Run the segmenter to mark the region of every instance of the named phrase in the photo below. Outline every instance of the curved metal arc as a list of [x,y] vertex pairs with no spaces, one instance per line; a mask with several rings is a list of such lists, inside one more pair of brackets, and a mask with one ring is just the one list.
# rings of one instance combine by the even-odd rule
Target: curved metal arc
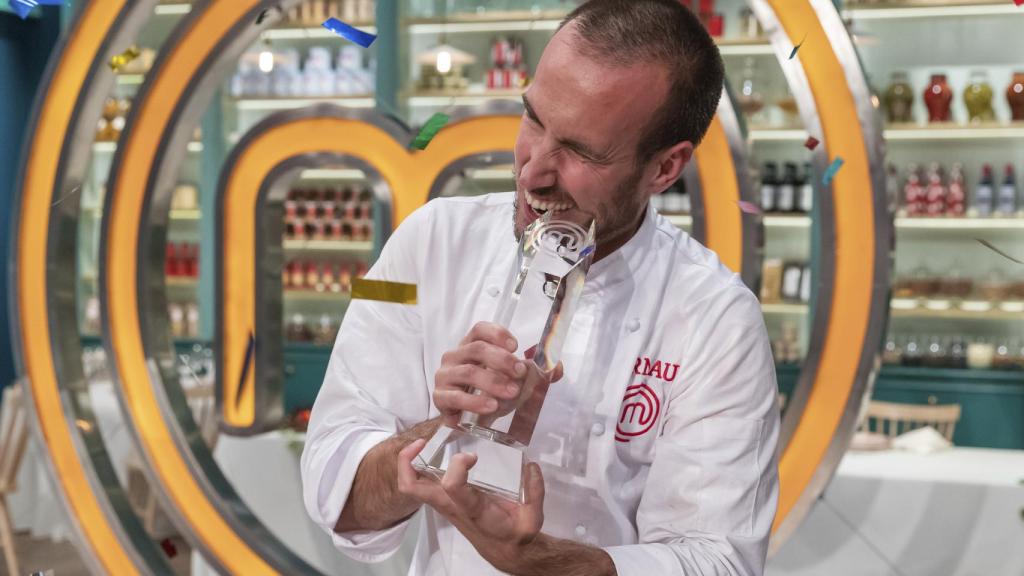
[[497,150],[493,151],[483,152],[460,158],[451,163],[442,170],[434,180],[429,192],[428,201],[439,197],[448,181],[458,176],[469,167],[502,165],[514,163],[514,152],[507,150]]
[[[236,435],[250,435],[280,426],[280,411],[283,407],[283,375],[280,370],[283,360],[281,321],[283,307],[280,269],[284,261],[281,248],[282,230],[282,202],[285,190],[293,175],[301,169],[336,164],[354,166],[365,174],[371,188],[386,202],[390,202],[390,190],[382,177],[369,163],[348,154],[325,151],[317,153],[303,153],[292,156],[271,167],[262,181],[253,212],[258,215],[254,251],[256,277],[252,279],[256,291],[255,334],[259,342],[260,355],[254,359],[255,367],[253,388],[255,408],[253,425],[246,427],[234,427],[222,420],[222,429]],[[226,218],[225,197],[230,189],[230,180],[236,164],[230,163],[222,173],[217,202],[217,255],[224,255],[228,249],[224,236]],[[217,304],[218,322],[216,350],[224,350],[226,326],[224,300],[227,286],[223,261],[217,261]],[[226,396],[224,392],[226,371],[219,355],[216,398],[219,415]],[[265,127],[268,131],[281,124],[273,121]]]
[[[146,461],[153,485],[159,487],[157,494],[175,523],[218,570],[227,571],[229,564],[256,566],[261,562],[269,562],[284,571],[310,572],[309,566],[274,538],[247,509],[226,501],[240,501],[214,461],[193,421],[174,369],[176,358],[166,325],[166,294],[162,273],[163,251],[172,183],[192,127],[215,90],[218,79],[210,70],[221,67],[258,36],[259,30],[251,25],[261,10],[270,7],[270,1],[239,8],[239,16],[223,37],[214,40],[215,46],[201,58],[168,119],[155,158],[151,160],[137,234],[140,240],[139,263],[136,268],[138,286],[136,296],[141,308],[148,311],[147,330],[140,329],[144,354],[149,360],[149,369],[154,401],[177,449],[178,456],[214,512],[254,555],[246,558],[222,558],[222,552],[215,549],[222,543],[207,542],[198,531],[170,491],[159,461],[173,456],[151,454],[135,421],[137,416],[120,389],[134,439]],[[118,150],[111,171],[111,188],[115,194],[123,187],[119,180],[133,141],[133,132],[149,101],[166,96],[154,94],[163,70],[182,47],[193,27],[211,14],[216,2],[202,2],[179,24],[140,91],[121,140],[129,145]],[[110,222],[114,202],[107,202],[104,222],[103,247],[103,315],[109,319],[108,265]],[[117,358],[111,334],[106,332],[105,343],[111,358]],[[116,359],[114,373],[120,382],[122,361]]]
[[[814,343],[819,342],[824,338],[829,326],[835,271],[834,258],[822,258],[814,269],[816,291],[811,316],[809,342],[812,343],[802,364],[796,385],[790,395],[783,418],[778,445],[784,447],[788,445],[802,417],[816,378],[821,359],[820,350]],[[752,0],[751,5],[765,32],[769,37],[793,96],[796,101],[801,119],[810,135],[822,135],[822,129],[817,107],[809,81],[802,67],[788,60],[794,45],[783,29],[773,9],[767,0]],[[814,181],[818,238],[812,237],[808,241],[818,244],[821,254],[835,254],[835,226],[831,193],[831,187],[824,187],[820,182]],[[823,174],[829,163],[826,144],[822,142],[811,154],[815,174]]]
[[[146,535],[121,486],[99,432],[82,369],[81,347],[76,319],[76,276],[66,272],[75,269],[76,243],[82,181],[87,170],[95,124],[114,77],[103,69],[116,46],[137,35],[156,1],[146,0],[125,6],[106,4],[102,12],[95,5],[83,4],[76,9],[68,32],[62,36],[49,62],[28,124],[36,129],[27,131],[15,201],[24,217],[29,199],[22,190],[29,188],[29,156],[37,146],[42,146],[53,163],[53,180],[44,186],[52,191],[44,197],[33,195],[32,201],[47,201],[47,210],[32,213],[46,218],[45,223],[29,227],[48,232],[40,244],[46,246],[44,290],[39,293],[47,302],[33,317],[43,316],[45,321],[22,324],[19,289],[25,264],[19,244],[26,222],[15,221],[12,227],[11,289],[9,303],[15,355],[22,373],[45,371],[50,375],[34,379],[38,387],[54,386],[59,403],[53,406],[62,417],[47,417],[48,423],[63,422],[72,454],[55,456],[56,444],[68,445],[45,430],[39,403],[46,401],[29,386],[25,388],[32,405],[31,430],[44,449],[46,466],[55,490],[71,519],[76,547],[93,571],[112,569],[113,555],[124,553],[134,569],[152,573],[172,573],[161,551]],[[89,58],[82,80],[75,84],[72,108],[65,124],[55,124],[52,116],[67,104],[52,101],[49,90],[60,91],[61,77],[74,76],[72,58]],[[87,498],[80,485],[70,489],[77,494],[68,495],[70,478],[57,474],[73,461],[81,467],[82,475],[106,525],[93,525],[99,518],[82,519],[79,500]],[[27,332],[35,332],[50,345],[51,366],[27,361],[22,340],[32,338]],[[97,550],[89,534],[97,530],[111,530],[120,548]],[[49,130],[65,128],[57,156],[52,155],[53,145],[40,142]],[[91,58],[78,46],[84,33],[102,35]],[[41,168],[32,173],[32,180],[49,178]],[[65,463],[57,467],[54,457]]]
[[[755,190],[748,167],[749,155],[744,121],[736,112],[735,99],[726,81],[713,122],[720,126],[725,136],[737,192],[740,200],[756,204]],[[741,253],[739,273],[748,287],[756,293],[759,288],[764,237],[762,220],[760,216],[741,212],[738,206],[730,206],[729,210],[735,209],[741,219],[740,228],[742,236],[740,246]],[[703,182],[710,168],[701,161],[695,150],[695,157],[684,170],[682,178],[691,200],[692,227],[690,235],[701,244],[707,245],[708,211],[705,195],[709,193]],[[720,217],[712,214],[713,219]]]
[[[717,113],[724,127],[732,157],[733,168],[739,191],[740,200],[758,205],[757,193],[749,168],[751,154],[748,146],[746,125],[743,116],[737,113],[736,100],[727,80]],[[741,212],[743,236],[742,245],[742,264],[740,273],[745,283],[755,294],[759,293],[760,288],[764,247],[764,230],[763,219],[760,215]]]
[[[874,241],[870,307],[867,325],[859,351],[859,360],[853,382],[842,417],[823,460],[804,493],[802,505],[796,510],[802,516],[807,514],[815,501],[808,497],[808,493],[819,495],[825,490],[848,447],[857,427],[859,418],[870,398],[880,366],[880,354],[889,313],[889,289],[894,261],[892,249],[894,236],[894,217],[886,197],[884,163],[884,142],[881,117],[871,97],[871,91],[852,41],[833,4],[819,0],[809,0],[823,25],[844,72],[857,106],[856,112],[861,126],[865,151],[869,161]],[[778,527],[783,536],[796,530],[796,522],[789,522]]]
[[[870,290],[870,304],[864,317],[852,316],[853,312],[846,310],[833,320],[837,286],[847,293],[861,289],[860,283],[850,283],[851,273],[859,266],[858,259],[871,260],[876,286],[880,264],[878,255],[880,243],[872,236],[873,252],[844,255],[844,261],[839,261],[837,249],[840,240],[849,244],[853,235],[864,236],[849,221],[842,230],[836,229],[837,203],[828,189],[818,195],[821,220],[820,245],[824,246],[818,281],[819,291],[814,311],[810,352],[795,395],[798,405],[787,409],[783,432],[787,440],[801,439],[801,457],[814,456],[816,465],[808,478],[788,479],[801,485],[793,501],[776,522],[769,553],[776,551],[809,511],[833,474],[853,432],[857,411],[869,387],[874,354],[867,350],[880,344],[881,336],[876,327],[880,314],[877,289]],[[773,10],[773,0],[753,0],[754,10],[769,33],[788,79],[800,89],[794,90],[802,116],[812,134],[823,133],[815,106],[824,95],[815,94],[813,89],[837,89],[833,86],[812,86],[802,66],[803,58],[793,65],[786,64],[792,43],[781,26],[780,17]],[[822,70],[811,69],[816,76],[823,77],[830,66],[840,65],[852,102],[869,100],[860,96],[866,84],[856,58],[850,59],[851,52],[818,50],[810,56]],[[832,47],[849,40],[834,7],[827,3],[811,0],[801,13],[786,12],[785,19],[808,26],[807,10],[810,6],[816,15],[813,20]],[[884,206],[884,189],[878,189],[876,173],[881,169],[878,143],[869,135],[864,138],[873,212],[877,212],[880,202]],[[832,362],[854,359],[857,367],[846,382],[830,383],[830,389],[813,390],[823,371],[846,371],[842,366],[823,364],[825,353],[830,353]],[[862,321],[867,328],[864,333],[855,335],[859,340],[855,349],[839,358],[834,345],[838,332],[837,321],[850,329]],[[862,130],[878,123],[873,110],[855,109],[855,118]],[[831,422],[834,415],[835,420],[820,458],[814,454],[822,433],[820,426]],[[823,137],[824,146],[816,150],[814,157],[820,172],[828,160],[826,151],[831,143]],[[834,99],[825,101],[833,108],[829,122],[835,127],[851,119],[835,113],[835,103]],[[875,219],[869,222],[854,222],[875,235],[879,234]],[[844,132],[842,141],[837,141],[834,147],[850,152],[849,134]],[[844,393],[841,414],[834,414],[838,395]],[[851,165],[842,178],[847,181],[858,167]],[[812,430],[804,419],[812,416],[816,427]],[[804,414],[812,401],[816,414]],[[819,62],[825,55],[832,56],[835,62]],[[857,218],[857,214],[843,214],[844,219]],[[844,284],[838,286],[839,274],[843,274]],[[812,432],[819,440],[807,442]],[[844,197],[840,202],[848,204],[850,200]],[[786,442],[787,453],[793,442]]]

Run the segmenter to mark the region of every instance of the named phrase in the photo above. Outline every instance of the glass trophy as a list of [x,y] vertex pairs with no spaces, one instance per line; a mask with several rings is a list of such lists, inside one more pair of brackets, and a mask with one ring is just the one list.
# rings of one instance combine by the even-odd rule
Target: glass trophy
[[459,452],[473,452],[478,460],[469,473],[468,484],[489,493],[521,503],[523,499],[522,479],[526,449],[529,445],[549,386],[553,381],[563,347],[595,249],[595,226],[593,216],[576,210],[556,212],[549,211],[533,222],[524,232],[519,242],[515,261],[507,279],[493,321],[505,327],[518,339],[519,347],[515,353],[527,360],[528,370],[523,390],[517,401],[499,400],[499,410],[494,414],[485,416],[464,412],[457,428],[442,426],[425,446],[413,464],[422,472],[440,479],[447,467],[447,444],[455,441]]

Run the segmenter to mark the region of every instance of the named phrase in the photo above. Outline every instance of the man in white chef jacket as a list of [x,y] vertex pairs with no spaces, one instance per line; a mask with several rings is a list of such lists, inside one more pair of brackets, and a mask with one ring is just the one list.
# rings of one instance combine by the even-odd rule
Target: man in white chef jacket
[[[574,11],[549,43],[524,98],[525,110],[515,148],[516,193],[434,200],[412,214],[396,230],[367,277],[418,285],[418,305],[354,301],[347,311],[312,416],[301,464],[307,511],[347,556],[366,562],[383,561],[397,550],[416,510],[424,509],[410,574],[472,576],[493,574],[641,576],[762,573],[777,502],[777,391],[769,343],[757,299],[715,255],[657,214],[648,201],[675,183],[715,114],[724,79],[719,51],[696,18],[674,0],[591,0]],[[598,247],[563,352],[564,376],[551,385],[531,444],[573,450],[571,466],[555,466],[541,458],[527,468],[525,505],[511,505],[468,488],[465,481],[475,455],[454,454],[442,482],[418,475],[410,463],[442,421],[456,423],[462,410],[490,414],[495,401],[517,398],[526,370],[511,333],[490,322],[523,229],[546,210],[580,209],[597,215]]]

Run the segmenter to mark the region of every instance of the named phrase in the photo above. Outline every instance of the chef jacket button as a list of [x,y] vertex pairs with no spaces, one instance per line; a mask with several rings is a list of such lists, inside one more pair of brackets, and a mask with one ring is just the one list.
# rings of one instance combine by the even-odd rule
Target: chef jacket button
[[604,432],[605,428],[603,423],[599,422],[595,422],[591,428],[591,433],[595,436],[601,436]]
[[500,293],[500,288],[497,286],[493,286],[488,287],[487,292],[488,295],[492,297],[497,297]]
[[587,534],[587,530],[585,526],[582,524],[578,524],[575,529],[575,532],[576,536],[581,538],[585,536]]
[[638,318],[634,318],[626,323],[626,327],[628,331],[632,332],[636,332],[640,327],[640,323]]

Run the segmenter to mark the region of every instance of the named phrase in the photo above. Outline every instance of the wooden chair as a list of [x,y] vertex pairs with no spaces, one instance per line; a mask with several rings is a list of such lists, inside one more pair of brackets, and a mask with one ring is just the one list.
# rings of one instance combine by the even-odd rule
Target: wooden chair
[[28,417],[23,396],[24,391],[19,381],[6,389],[3,394],[2,411],[0,415],[0,544],[4,550],[7,572],[13,575],[20,574],[14,540],[13,524],[10,515],[6,497],[17,489],[17,474],[27,446],[28,434]]
[[[140,517],[147,532],[155,539],[176,535],[173,525],[159,507],[156,495],[149,485],[138,456],[133,454],[127,465],[127,478],[129,501]],[[198,384],[184,390],[187,402],[191,410],[197,427],[210,450],[214,449],[219,434],[213,385]]]
[[[865,419],[860,429],[884,434],[891,439],[908,431],[930,425],[943,435],[948,441],[952,442],[955,426],[961,415],[961,408],[960,404],[938,405],[906,404],[876,401],[870,401]],[[870,425],[874,421],[874,428]]]

